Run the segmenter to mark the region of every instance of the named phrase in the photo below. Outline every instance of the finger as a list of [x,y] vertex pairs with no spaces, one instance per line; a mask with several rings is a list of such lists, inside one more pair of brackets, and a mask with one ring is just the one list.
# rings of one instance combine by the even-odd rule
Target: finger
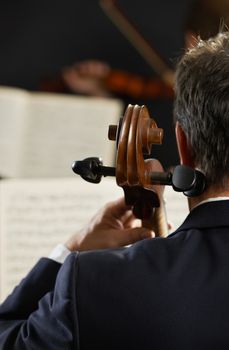
[[168,227],[168,230],[174,230],[174,224],[170,222],[167,223]]
[[133,210],[128,210],[126,211],[125,211],[123,215],[122,215],[120,219],[122,222],[124,227],[127,228],[132,226],[128,226],[131,225],[134,220],[136,219],[132,211]]
[[119,242],[120,246],[124,246],[129,245],[141,240],[145,239],[154,238],[155,236],[154,232],[144,228],[134,228],[132,229],[127,229],[123,230],[118,238],[119,238]]
[[123,224],[124,228],[126,229],[133,228],[142,227],[142,220],[138,219],[137,220],[134,216],[134,218],[131,218],[131,220],[129,220]]
[[133,228],[142,226],[141,224],[141,220],[136,218],[132,211],[133,210],[131,210],[127,212],[123,215],[122,219],[123,227],[127,229],[129,228]]
[[62,77],[66,80],[74,81],[78,79],[79,78],[79,74],[78,73],[75,69],[73,69],[70,67],[66,67],[62,69]]
[[88,65],[87,70],[88,68],[88,74],[95,77],[100,78],[101,78],[107,75],[109,71],[109,66],[102,62],[98,61],[92,61],[88,63]]
[[111,215],[116,218],[120,220],[123,216],[125,214],[128,212],[130,212],[131,207],[126,205],[125,202],[124,197],[123,197],[108,203],[105,208],[106,213]]

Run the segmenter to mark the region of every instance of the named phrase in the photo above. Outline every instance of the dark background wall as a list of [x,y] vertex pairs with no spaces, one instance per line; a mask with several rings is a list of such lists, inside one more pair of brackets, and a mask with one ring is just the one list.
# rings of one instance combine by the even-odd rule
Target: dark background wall
[[[20,87],[35,91],[45,76],[58,74],[61,68],[76,61],[92,58],[105,60],[113,67],[152,76],[154,72],[132,46],[128,42],[102,11],[97,0],[42,0],[38,1],[24,0],[18,1],[8,0],[0,4],[0,84]],[[175,58],[181,54],[184,45],[183,38],[183,30],[191,0],[120,0],[119,2],[129,17],[171,67],[173,67]],[[174,137],[172,131],[172,102],[146,101],[152,114],[156,117],[160,126],[164,127],[167,133],[164,149],[159,151],[159,155],[167,165],[178,162]]]

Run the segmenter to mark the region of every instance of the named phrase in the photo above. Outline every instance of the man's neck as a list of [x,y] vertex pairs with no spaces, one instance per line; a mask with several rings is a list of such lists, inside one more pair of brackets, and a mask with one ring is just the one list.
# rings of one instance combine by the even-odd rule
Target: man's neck
[[191,210],[196,206],[202,202],[207,200],[211,198],[224,197],[229,197],[229,185],[226,190],[226,188],[221,188],[211,187],[208,189],[201,195],[197,197],[189,198],[188,201],[189,206],[189,210]]

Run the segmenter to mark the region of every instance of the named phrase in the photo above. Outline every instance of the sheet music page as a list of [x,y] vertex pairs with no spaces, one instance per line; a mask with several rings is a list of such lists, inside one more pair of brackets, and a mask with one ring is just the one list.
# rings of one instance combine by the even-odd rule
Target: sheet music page
[[167,218],[168,222],[172,224],[173,228],[171,229],[171,233],[177,229],[183,222],[189,212],[187,198],[184,194],[179,192],[175,192],[171,186],[167,186],[166,185],[164,194],[165,204],[167,214]]
[[71,176],[71,165],[74,160],[79,160],[89,157],[95,156],[102,157],[104,164],[110,165],[114,162],[115,152],[115,142],[108,140],[108,130],[109,124],[117,124],[123,112],[123,106],[121,102],[115,99],[88,97],[82,97],[70,95],[42,93],[34,93],[29,100],[29,105],[27,111],[27,126],[23,153],[24,157],[21,172],[23,176],[30,177],[40,177],[47,176],[52,177]]
[[[13,289],[32,267],[41,256],[48,256],[52,249],[59,243],[64,243],[66,239],[82,227],[96,212],[106,202],[123,196],[123,190],[117,186],[114,178],[105,178],[101,183],[96,185],[83,181],[80,177],[74,176],[72,178],[48,179],[18,179],[4,180],[0,182],[0,246],[1,250],[0,259],[0,300],[3,300],[9,292]],[[165,193],[167,212],[168,218],[174,225],[174,229],[178,227],[183,221],[188,212],[187,207],[186,199],[182,194],[174,192],[171,188],[167,187]]]
[[19,165],[21,162],[21,142],[23,138],[23,134],[25,123],[26,117],[25,119],[28,97],[28,93],[23,90],[15,88],[10,88],[2,86],[0,88],[0,157],[0,176],[4,177],[5,176],[18,176]]
[[76,177],[66,179],[24,180],[4,180],[0,182],[0,245],[1,249],[0,260],[1,277],[0,282],[0,299],[3,300],[8,293],[12,290],[33,266],[41,256],[47,256],[58,243],[63,243],[73,234],[82,227],[96,212],[101,207],[107,202],[116,198],[122,197],[122,189],[117,186],[114,178],[106,178],[99,184],[93,184],[83,181],[80,177]]

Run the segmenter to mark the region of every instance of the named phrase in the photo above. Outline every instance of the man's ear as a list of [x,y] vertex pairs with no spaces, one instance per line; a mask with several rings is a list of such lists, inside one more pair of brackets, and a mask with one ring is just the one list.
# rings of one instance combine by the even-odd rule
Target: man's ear
[[182,166],[183,165],[189,166],[193,168],[195,167],[194,161],[192,148],[188,142],[187,137],[185,133],[179,123],[177,121],[176,125],[176,129],[175,127],[177,145],[180,158],[180,162]]

